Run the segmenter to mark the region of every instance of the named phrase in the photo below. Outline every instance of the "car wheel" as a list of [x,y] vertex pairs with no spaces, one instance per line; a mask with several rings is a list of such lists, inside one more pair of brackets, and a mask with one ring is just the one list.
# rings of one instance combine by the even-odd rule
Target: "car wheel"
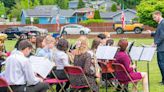
[[143,31],[139,28],[135,28],[134,31],[137,35],[138,34],[142,32]]
[[62,34],[67,35],[67,32],[65,31],[64,30]]
[[80,31],[80,34],[83,34],[81,35],[85,34],[84,31]]
[[123,29],[121,28],[117,28],[116,30],[117,34],[122,34],[123,33]]

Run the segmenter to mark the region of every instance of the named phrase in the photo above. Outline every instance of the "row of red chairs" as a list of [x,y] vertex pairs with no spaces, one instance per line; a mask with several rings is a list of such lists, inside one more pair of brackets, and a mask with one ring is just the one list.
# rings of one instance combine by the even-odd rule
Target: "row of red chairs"
[[[74,89],[90,88],[91,91],[91,89],[90,85],[81,67],[75,66],[66,66],[64,69],[70,82],[70,87]],[[117,79],[120,84],[126,84],[131,83],[137,88],[134,83],[140,81],[138,80],[133,80],[128,73],[125,68],[122,64],[114,63],[112,63],[113,70],[111,72],[109,69],[109,65],[108,65],[104,62],[99,62],[99,64],[102,70],[102,73],[107,73],[120,72],[124,72],[126,76],[131,80],[127,81],[123,81],[123,79],[118,79],[120,78],[116,76],[118,75],[113,75],[115,79]],[[70,76],[73,76],[71,75],[75,76],[82,75],[84,78],[86,82],[86,85],[79,86],[72,83],[71,84],[72,79],[71,81]],[[49,84],[60,84],[63,91],[65,92],[65,90],[64,90],[62,85],[61,84],[62,84],[68,81],[69,80],[61,80],[57,79],[57,78],[54,73],[55,78],[51,79],[47,79],[43,82],[45,82]],[[8,88],[10,92],[13,92],[11,88],[6,81],[2,78],[0,78],[0,87],[6,87]],[[54,92],[55,92],[51,86],[50,87],[51,91]],[[121,87],[123,91],[123,89],[125,88]]]

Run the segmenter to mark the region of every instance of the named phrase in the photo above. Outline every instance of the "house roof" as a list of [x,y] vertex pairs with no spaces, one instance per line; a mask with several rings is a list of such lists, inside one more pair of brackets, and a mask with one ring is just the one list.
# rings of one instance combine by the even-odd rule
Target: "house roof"
[[66,10],[59,9],[55,6],[51,5],[50,6],[46,5],[47,6],[38,6],[33,9],[22,10],[23,14],[24,12],[25,17],[51,17],[56,16],[59,12],[60,16],[71,17],[73,15],[74,11],[72,9]]
[[[100,12],[101,19],[102,18],[112,18],[122,13],[122,11],[120,10],[116,11],[118,12]],[[123,11],[125,12],[127,12],[128,11],[133,13],[136,14],[136,11],[131,9],[127,9]]]
[[86,13],[84,12],[92,12],[96,10],[92,8],[80,8],[82,9],[78,9],[74,12]]

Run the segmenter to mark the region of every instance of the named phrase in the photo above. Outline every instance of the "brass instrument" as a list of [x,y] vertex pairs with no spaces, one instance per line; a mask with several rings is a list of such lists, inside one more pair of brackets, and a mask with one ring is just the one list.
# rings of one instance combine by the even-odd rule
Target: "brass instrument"
[[0,51],[2,51],[2,53],[5,49],[4,42],[7,38],[7,35],[5,34],[0,33]]

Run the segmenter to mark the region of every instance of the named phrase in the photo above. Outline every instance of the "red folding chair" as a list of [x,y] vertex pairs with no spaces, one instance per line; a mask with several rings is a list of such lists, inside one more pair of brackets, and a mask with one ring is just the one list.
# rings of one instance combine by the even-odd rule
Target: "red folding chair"
[[56,92],[55,91],[50,85],[53,84],[59,84],[61,87],[60,91],[62,91],[67,92],[64,90],[64,86],[61,85],[65,83],[69,81],[67,79],[61,80],[58,79],[56,75],[53,71],[51,71],[54,77],[54,78],[45,79],[44,82],[49,84],[49,88],[50,88],[52,92]]
[[[64,69],[65,73],[66,73],[70,83],[70,87],[73,89],[80,90],[78,89],[88,88],[92,91],[90,92],[93,92],[87,79],[86,74],[85,76],[84,72],[81,67],[75,66],[65,66]],[[82,83],[79,83],[82,81],[76,81],[74,80],[79,79],[79,77],[83,79],[84,79],[85,83],[85,85],[77,85]]]
[[4,78],[0,78],[0,87],[7,87],[9,91],[9,92],[13,92],[13,91],[7,82]]
[[[106,89],[107,90],[107,87],[108,85],[107,85],[107,81],[109,81],[110,83],[109,83],[112,87],[117,88],[117,85],[118,85],[118,80],[116,78],[114,74],[114,69],[112,68],[112,64],[114,61],[112,60],[108,62],[99,61],[98,63],[101,69],[101,73],[105,75]],[[110,73],[111,74],[111,78],[108,78],[108,73]],[[112,82],[113,80],[114,82]],[[112,82],[112,83],[111,82]]]
[[138,82],[142,79],[138,79],[136,80],[132,79],[132,78],[127,71],[125,67],[121,64],[117,63],[113,63],[112,66],[115,71],[115,75],[120,84],[122,84],[121,88],[123,89],[121,90],[128,89],[126,87],[128,86],[124,86],[130,83],[132,83],[135,88],[138,89],[136,84],[134,84]]

